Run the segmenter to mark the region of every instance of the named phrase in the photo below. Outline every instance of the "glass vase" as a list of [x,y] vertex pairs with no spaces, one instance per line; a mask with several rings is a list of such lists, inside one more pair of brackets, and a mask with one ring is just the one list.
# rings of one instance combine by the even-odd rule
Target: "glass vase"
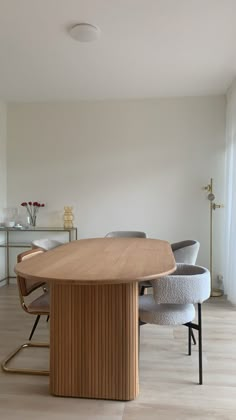
[[28,225],[32,227],[36,227],[36,215],[34,216],[28,216],[27,219]]

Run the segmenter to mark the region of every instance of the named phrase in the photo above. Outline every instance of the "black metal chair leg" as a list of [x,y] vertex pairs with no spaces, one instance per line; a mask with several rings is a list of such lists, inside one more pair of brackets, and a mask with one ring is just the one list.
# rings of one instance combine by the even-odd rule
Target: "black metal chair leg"
[[35,330],[38,324],[40,317],[40,315],[37,315],[37,317],[33,326],[31,333],[29,337],[29,342],[33,336]]
[[188,327],[188,355],[191,355],[191,335],[192,337],[191,333],[192,331],[191,327]]
[[196,345],[196,341],[193,330],[191,328],[191,334],[192,340],[194,345]]
[[49,316],[48,314],[46,322],[47,321],[48,323],[49,320]]
[[198,334],[199,340],[198,346],[199,344],[199,384],[203,384],[203,380],[202,363],[202,323],[201,308],[201,304],[198,304],[198,323],[199,327]]
[[141,286],[140,289],[140,296],[143,296],[145,291],[145,287],[143,286]]

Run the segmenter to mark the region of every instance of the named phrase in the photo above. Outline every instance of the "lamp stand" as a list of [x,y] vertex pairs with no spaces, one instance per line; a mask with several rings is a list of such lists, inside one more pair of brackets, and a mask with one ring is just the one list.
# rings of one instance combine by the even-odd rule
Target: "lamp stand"
[[223,295],[223,290],[222,290],[218,288],[213,288],[213,210],[224,207],[222,206],[224,205],[217,204],[214,202],[215,198],[215,196],[213,192],[213,180],[211,177],[210,182],[210,184],[209,184],[203,188],[209,192],[207,193],[209,193],[207,197],[210,202],[210,265],[211,285],[211,297],[219,297]]

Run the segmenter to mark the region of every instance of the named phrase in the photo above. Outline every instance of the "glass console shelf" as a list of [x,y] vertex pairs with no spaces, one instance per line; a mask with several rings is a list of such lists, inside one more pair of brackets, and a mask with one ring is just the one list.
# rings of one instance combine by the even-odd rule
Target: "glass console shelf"
[[21,248],[27,249],[32,247],[32,241],[36,239],[45,238],[56,239],[62,242],[69,242],[73,240],[77,240],[77,228],[51,227],[8,227],[0,226],[0,248],[5,248],[5,256],[0,260],[5,262],[5,274],[0,279],[0,283],[4,281],[8,284],[10,279],[16,277],[12,274],[14,266],[16,263],[16,255],[11,255],[11,249],[19,248],[19,251],[17,254],[24,251]]

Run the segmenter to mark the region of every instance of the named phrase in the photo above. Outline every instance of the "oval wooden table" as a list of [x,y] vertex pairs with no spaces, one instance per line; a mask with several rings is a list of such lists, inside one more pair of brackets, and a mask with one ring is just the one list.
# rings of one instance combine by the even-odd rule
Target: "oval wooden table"
[[51,296],[50,321],[50,390],[53,395],[121,400],[133,400],[139,393],[138,366],[138,282],[169,274],[175,270],[175,261],[169,242],[152,239],[130,238],[99,238],[74,241],[17,264],[14,269],[17,274],[28,279],[37,280],[44,280],[50,283]]

